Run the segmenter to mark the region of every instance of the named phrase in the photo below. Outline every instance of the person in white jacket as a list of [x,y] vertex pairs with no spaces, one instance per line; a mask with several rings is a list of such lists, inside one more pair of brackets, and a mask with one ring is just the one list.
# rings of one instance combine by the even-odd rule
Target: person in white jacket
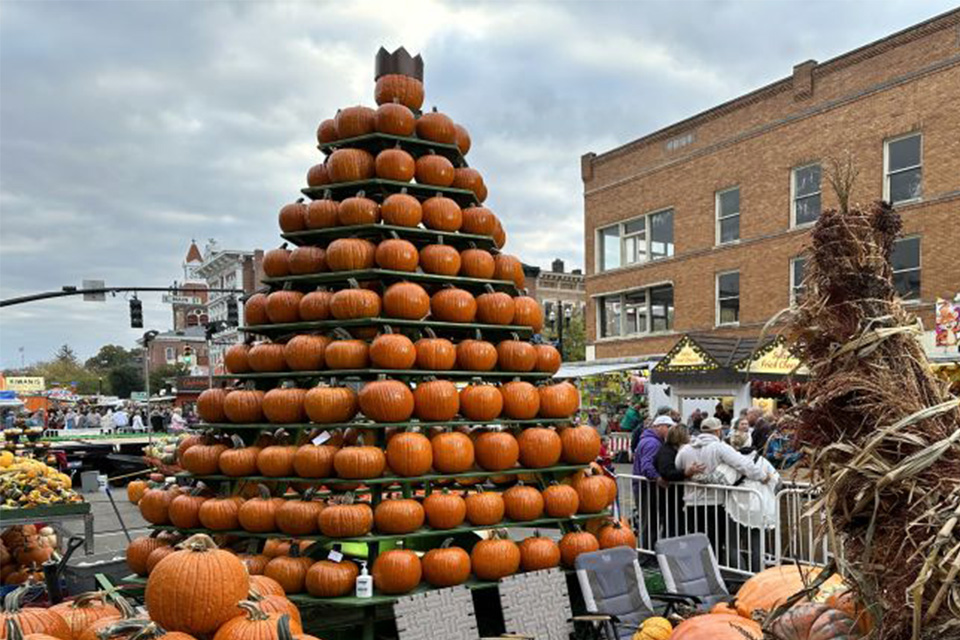
[[722,424],[716,417],[710,417],[701,422],[701,434],[678,451],[675,463],[678,469],[686,470],[697,464],[702,465],[705,470],[691,479],[703,486],[688,484],[684,494],[688,532],[706,532],[721,563],[730,567],[733,553],[728,557],[727,542],[728,520],[725,506],[728,492],[724,487],[738,484],[742,478],[760,482],[765,484],[776,478],[766,469],[721,440]]

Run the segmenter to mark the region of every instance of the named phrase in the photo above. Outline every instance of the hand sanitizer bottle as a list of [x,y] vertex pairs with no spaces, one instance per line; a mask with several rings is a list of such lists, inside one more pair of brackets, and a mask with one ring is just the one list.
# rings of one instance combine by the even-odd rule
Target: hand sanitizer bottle
[[367,572],[366,562],[361,561],[362,566],[360,575],[356,579],[356,598],[371,598],[373,594],[373,578]]

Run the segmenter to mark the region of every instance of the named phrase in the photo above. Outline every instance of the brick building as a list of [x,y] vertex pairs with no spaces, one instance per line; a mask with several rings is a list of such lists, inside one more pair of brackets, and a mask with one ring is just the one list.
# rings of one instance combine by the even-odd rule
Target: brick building
[[586,307],[586,291],[583,272],[579,268],[566,272],[563,260],[556,259],[552,262],[550,271],[534,266],[524,264],[525,284],[528,294],[539,302],[544,310],[545,317],[549,319],[557,310],[558,305],[562,305],[566,314],[579,314],[584,312]]
[[208,320],[208,316],[206,307],[208,300],[207,284],[198,272],[203,263],[203,258],[194,240],[192,240],[182,265],[184,280],[180,283],[175,282],[170,297],[164,296],[171,301],[173,320],[173,326],[175,331],[206,324]]
[[755,337],[769,318],[789,305],[802,273],[804,249],[819,211],[837,204],[824,175],[830,159],[851,154],[859,171],[850,202],[868,202],[882,198],[894,202],[904,219],[904,238],[897,244],[894,259],[898,288],[928,329],[933,329],[933,306],[937,297],[952,299],[960,289],[957,249],[960,245],[960,44],[960,10],[955,10],[820,64],[812,60],[797,64],[790,76],[615,149],[581,157],[584,192],[588,359],[662,355],[685,333],[704,333],[720,336]]
[[[182,329],[163,332],[154,337],[149,346],[149,365],[151,370],[155,370],[165,365],[183,364],[187,366],[198,375],[206,374],[209,363],[205,335],[205,330],[203,326],[192,326]],[[137,341],[142,345],[142,339]]]

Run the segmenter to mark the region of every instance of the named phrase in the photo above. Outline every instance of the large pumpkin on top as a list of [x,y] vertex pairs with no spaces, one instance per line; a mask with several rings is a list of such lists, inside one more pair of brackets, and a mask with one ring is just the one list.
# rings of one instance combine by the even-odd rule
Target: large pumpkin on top
[[237,604],[246,598],[249,588],[248,573],[243,563],[232,553],[218,549],[215,542],[206,535],[198,534],[184,542],[182,550],[171,554],[159,562],[149,576],[145,593],[145,602],[152,619],[168,630],[185,632],[195,636],[212,633],[237,614]]

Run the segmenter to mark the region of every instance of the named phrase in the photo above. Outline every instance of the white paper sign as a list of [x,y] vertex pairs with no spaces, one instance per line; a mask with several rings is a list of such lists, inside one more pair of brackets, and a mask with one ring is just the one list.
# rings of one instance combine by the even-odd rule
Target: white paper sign
[[335,550],[331,550],[328,555],[328,560],[339,563],[343,558],[343,556],[341,552]]
[[316,445],[320,445],[322,444],[331,438],[329,432],[323,431],[313,438],[312,444]]

